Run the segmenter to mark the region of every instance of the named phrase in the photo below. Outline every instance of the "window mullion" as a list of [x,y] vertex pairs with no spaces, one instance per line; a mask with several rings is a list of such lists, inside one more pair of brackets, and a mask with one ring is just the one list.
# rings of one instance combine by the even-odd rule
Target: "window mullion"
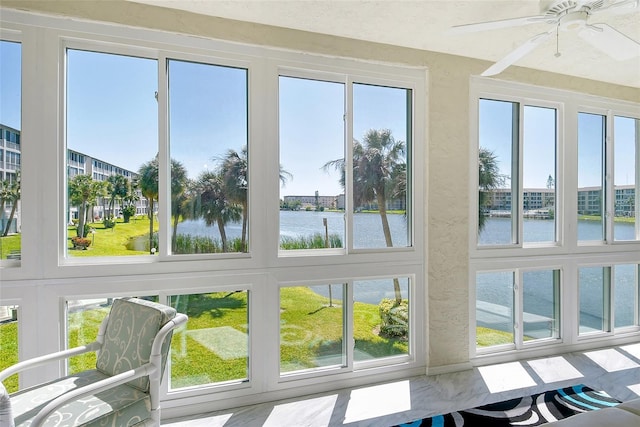
[[523,210],[522,201],[523,194],[522,181],[522,166],[523,162],[522,155],[523,128],[522,124],[523,108],[521,103],[513,103],[512,142],[512,154],[511,177],[511,190],[512,198],[511,205],[512,227],[512,243],[518,246],[522,246],[523,235],[521,218]]
[[603,160],[603,188],[604,192],[603,197],[604,201],[603,206],[604,224],[605,230],[604,239],[605,243],[612,243],[614,240],[614,210],[615,194],[613,173],[614,169],[614,149],[613,145],[614,137],[614,121],[612,112],[608,111],[606,117]]
[[517,350],[523,348],[524,337],[523,328],[524,330],[523,296],[523,272],[519,269],[514,272],[514,283],[513,287],[514,297],[514,342]]
[[[169,146],[168,93],[168,58],[163,55],[159,55],[158,62],[158,92],[157,96],[158,110],[158,198],[157,202],[158,206],[158,218],[159,222],[158,237],[159,253],[162,258],[170,255],[171,239],[171,221],[170,208],[171,198]],[[153,211],[149,213],[153,216]]]
[[354,324],[354,303],[353,280],[348,280],[343,288],[343,301],[347,301],[351,303],[345,304],[343,321],[344,323],[344,341],[343,352],[344,364],[349,371],[354,370],[354,355],[355,349]]
[[614,269],[610,266],[604,267],[603,276],[604,283],[603,284],[603,324],[605,333],[613,333],[614,329],[614,321],[615,317],[614,304],[614,286],[615,281],[614,274]]
[[353,212],[354,208],[353,191],[353,141],[354,137],[353,132],[353,80],[347,77],[345,87],[345,106],[344,110],[345,154],[344,170],[345,182],[344,188],[345,192],[344,196],[345,206],[345,247],[348,253],[352,253],[354,248],[353,233]]

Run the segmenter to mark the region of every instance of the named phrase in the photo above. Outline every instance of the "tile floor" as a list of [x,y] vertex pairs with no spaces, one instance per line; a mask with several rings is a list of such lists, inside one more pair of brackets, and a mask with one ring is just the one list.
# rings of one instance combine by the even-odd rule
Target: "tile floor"
[[454,373],[410,378],[387,383],[350,389],[343,389],[332,392],[214,412],[176,420],[165,420],[161,425],[173,427],[232,427],[236,426],[249,427],[268,426],[273,427],[388,426],[442,413],[459,410],[548,390],[582,383],[594,389],[606,391],[611,396],[622,401],[638,398],[640,394],[640,343],[598,350],[580,352],[526,361],[492,365]]

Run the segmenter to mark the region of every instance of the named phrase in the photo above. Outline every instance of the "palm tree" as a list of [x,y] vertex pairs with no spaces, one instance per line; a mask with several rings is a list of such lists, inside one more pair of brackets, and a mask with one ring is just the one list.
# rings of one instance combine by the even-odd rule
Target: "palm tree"
[[[225,194],[231,202],[238,204],[242,207],[242,226],[241,243],[243,252],[246,252],[246,241],[248,217],[248,202],[247,198],[248,180],[248,171],[247,148],[245,145],[239,153],[233,149],[229,149],[224,157],[220,159],[221,163],[218,171],[223,179]],[[282,184],[286,183],[287,179],[291,177],[290,173],[286,171],[280,166],[279,177]]]
[[479,186],[478,219],[478,234],[482,231],[486,223],[486,218],[483,213],[483,208],[488,202],[488,197],[491,192],[504,184],[506,177],[500,174],[498,165],[497,156],[490,150],[486,148],[480,147],[478,152]]
[[123,221],[128,224],[130,216],[135,215],[136,209],[135,210],[136,203],[141,199],[137,192],[138,188],[138,180],[137,178],[129,183],[128,190],[127,194],[122,198],[123,202]]
[[6,180],[2,182],[0,193],[0,212],[4,211],[4,207],[7,201],[13,205],[8,219],[2,234],[3,237],[7,236],[16,211],[18,202],[21,197],[20,174],[20,170],[16,170],[15,178],[11,181]]
[[129,193],[130,189],[130,182],[125,176],[121,175],[112,175],[107,178],[107,189],[108,195],[110,199],[109,204],[109,210],[107,215],[106,213],[104,217],[108,219],[114,217],[114,207],[116,199],[122,200]]
[[225,191],[224,177],[217,172],[207,171],[200,174],[194,186],[191,211],[194,218],[202,218],[207,226],[211,226],[216,222],[221,238],[223,252],[228,252],[228,247],[225,226],[230,222],[239,221],[242,217],[242,209],[240,205],[234,203],[226,196]]
[[228,150],[225,156],[222,160],[219,171],[223,182],[226,197],[232,202],[239,204],[242,208],[242,222],[241,243],[242,251],[246,253],[246,240],[248,217],[248,202],[247,198],[248,180],[247,146],[243,146],[240,153],[232,149]]
[[153,254],[153,226],[154,206],[154,202],[158,197],[158,160],[157,156],[155,158],[145,163],[140,167],[138,172],[139,176],[139,186],[143,196],[148,200],[148,215],[150,220],[149,235],[149,239],[150,253]]
[[[371,129],[366,132],[362,143],[354,139],[353,146],[353,202],[355,207],[374,201],[377,203],[384,236],[387,247],[393,247],[392,238],[386,210],[387,201],[391,199],[394,194],[401,194],[406,191],[406,167],[404,159],[405,149],[405,141],[396,141],[388,129],[375,130]],[[332,167],[341,172],[340,182],[344,189],[345,183],[345,159],[338,159],[327,163],[323,166],[325,170]],[[394,278],[394,288],[396,304],[400,304],[402,300],[399,281]],[[401,182],[404,175],[404,184]]]
[[186,204],[188,195],[189,183],[187,176],[187,172],[184,166],[178,161],[171,159],[171,212],[173,221],[172,240],[172,252],[176,252],[177,239],[177,229],[180,218],[185,218],[187,214]]
[[98,181],[94,181],[90,175],[76,175],[68,182],[68,191],[70,203],[79,207],[79,211],[77,233],[79,237],[85,237],[85,226],[87,219],[87,206],[96,202],[97,198],[104,194],[105,187],[103,183]]

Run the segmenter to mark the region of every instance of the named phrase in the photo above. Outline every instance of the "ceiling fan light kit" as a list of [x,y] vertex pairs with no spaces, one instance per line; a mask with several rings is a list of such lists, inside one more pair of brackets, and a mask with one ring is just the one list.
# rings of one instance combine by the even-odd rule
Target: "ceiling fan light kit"
[[590,18],[608,10],[618,14],[631,13],[638,7],[640,0],[560,0],[551,4],[549,8],[541,15],[460,25],[451,28],[449,33],[458,34],[494,30],[543,23],[551,27],[548,31],[535,35],[514,49],[482,73],[481,76],[492,76],[498,74],[531,52],[555,33],[557,38],[556,52],[554,56],[559,57],[560,53],[558,47],[559,31],[576,32],[580,38],[615,60],[622,61],[640,56],[640,44],[606,23],[589,24]]

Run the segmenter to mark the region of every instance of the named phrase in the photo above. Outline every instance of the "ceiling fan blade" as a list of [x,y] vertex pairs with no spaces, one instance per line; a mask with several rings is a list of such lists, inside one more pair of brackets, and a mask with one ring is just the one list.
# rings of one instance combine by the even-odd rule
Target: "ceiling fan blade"
[[447,31],[450,34],[460,34],[484,31],[504,28],[515,27],[530,24],[539,23],[555,19],[542,15],[534,16],[515,18],[502,20],[481,22],[454,26]]
[[591,14],[594,15],[598,14],[603,11],[610,12],[614,14],[621,14],[628,13],[632,11],[632,9],[640,7],[640,0],[620,0],[622,1],[617,1],[603,7],[594,9],[591,10]]
[[614,59],[621,61],[627,60],[636,57],[640,56],[640,44],[607,24],[599,23],[601,24],[587,26],[577,34],[582,38],[593,46]]
[[490,76],[498,74],[517,61],[525,56],[554,33],[555,29],[551,30],[537,35],[528,40],[494,64],[482,73],[481,76]]

